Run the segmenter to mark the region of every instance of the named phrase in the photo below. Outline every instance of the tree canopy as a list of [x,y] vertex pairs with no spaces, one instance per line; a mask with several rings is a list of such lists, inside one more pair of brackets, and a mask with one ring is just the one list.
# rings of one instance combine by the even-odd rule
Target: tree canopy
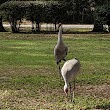
[[[2,15],[1,17],[2,13],[0,11],[0,32],[2,32],[6,31],[3,26],[2,19]],[[0,5],[5,2],[8,0],[1,0],[0,3]]]
[[[81,24],[87,23],[85,24],[95,23],[97,24],[98,22],[102,24],[109,24],[109,14],[106,12],[110,10],[110,9],[106,9],[108,8],[108,0],[70,0],[69,1],[65,0],[59,0],[55,1],[51,0],[52,1],[47,0],[29,1],[18,1],[20,0],[14,1],[12,1],[14,0],[3,3],[0,7],[1,11],[3,11],[4,18],[8,21],[10,22],[12,29],[13,32],[18,32],[19,30],[19,26],[18,21],[20,22],[24,17],[26,20],[30,20],[32,23],[32,30],[35,31],[39,31],[40,29],[40,23],[43,22],[47,23],[51,23],[55,24],[55,31],[56,29],[56,24],[60,22],[65,23],[83,23]],[[36,25],[36,29],[34,29],[34,22]]]

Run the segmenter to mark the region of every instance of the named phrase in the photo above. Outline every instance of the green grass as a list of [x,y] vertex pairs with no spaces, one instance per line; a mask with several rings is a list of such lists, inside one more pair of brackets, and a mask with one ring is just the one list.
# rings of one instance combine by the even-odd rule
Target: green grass
[[0,33],[0,109],[3,110],[41,110],[45,109],[54,110],[54,109],[59,110],[74,110],[72,109],[78,110],[82,109],[86,110],[101,109],[105,110],[110,108],[110,59],[110,34],[63,34],[64,43],[65,42],[69,49],[67,59],[72,59],[70,58],[76,57],[80,60],[81,64],[81,68],[80,73],[77,78],[76,84],[75,99],[75,104],[71,103],[65,95],[63,91],[63,87],[64,83],[62,79],[61,83],[60,80],[57,66],[56,66],[53,54],[53,49],[56,44],[57,40],[57,34],[13,34],[8,32],[6,33]]

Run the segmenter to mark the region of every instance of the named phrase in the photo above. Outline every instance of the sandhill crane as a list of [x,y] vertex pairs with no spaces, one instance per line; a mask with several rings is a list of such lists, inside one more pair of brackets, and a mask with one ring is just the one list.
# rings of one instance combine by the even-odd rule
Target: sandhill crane
[[58,65],[61,61],[62,60],[66,61],[65,58],[67,54],[68,50],[67,46],[64,44],[62,37],[62,25],[63,24],[59,23],[59,29],[58,36],[58,40],[57,44],[54,49],[54,54],[56,61],[56,62]]
[[[62,36],[62,25],[63,24],[59,23],[59,29],[58,36],[58,40],[56,45],[54,49],[54,54],[57,65],[61,62],[61,60],[67,61],[65,59],[65,58],[67,54],[68,50],[67,46],[64,44]],[[61,71],[60,68],[60,64],[59,67],[59,73]]]
[[[80,69],[80,65],[81,67],[79,60],[76,58],[69,60],[65,62],[61,70],[61,74],[63,78],[65,83],[64,87],[64,91],[68,97],[68,88],[70,85],[70,93],[71,101],[74,101],[73,97],[74,98],[75,83],[75,79],[77,74]],[[70,83],[72,79],[74,80],[74,83],[73,94],[71,88],[71,83]]]

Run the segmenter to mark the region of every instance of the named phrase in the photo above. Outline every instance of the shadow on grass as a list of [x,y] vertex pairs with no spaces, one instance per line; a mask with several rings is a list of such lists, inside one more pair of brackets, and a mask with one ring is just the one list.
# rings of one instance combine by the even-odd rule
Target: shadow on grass
[[110,103],[105,103],[107,104],[98,105],[97,104],[96,109],[101,109],[106,110],[110,110]]
[[[106,103],[104,104],[98,105],[95,107],[93,108],[100,110],[98,109],[105,110],[110,110],[110,103]],[[88,107],[84,110],[91,110],[91,107]]]

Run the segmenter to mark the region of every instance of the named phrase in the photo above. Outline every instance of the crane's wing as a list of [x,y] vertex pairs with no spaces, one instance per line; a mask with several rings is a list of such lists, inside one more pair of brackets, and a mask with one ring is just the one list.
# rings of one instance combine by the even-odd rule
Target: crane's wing
[[66,52],[66,48],[65,50],[57,48],[55,50],[55,54],[58,55],[63,55],[64,53],[68,54]]
[[66,45],[65,52],[67,56],[68,51],[68,47]]
[[68,49],[65,45],[65,48],[60,49],[62,48],[55,48],[54,53],[55,56],[62,56],[63,54],[64,58],[66,56],[68,52]]

